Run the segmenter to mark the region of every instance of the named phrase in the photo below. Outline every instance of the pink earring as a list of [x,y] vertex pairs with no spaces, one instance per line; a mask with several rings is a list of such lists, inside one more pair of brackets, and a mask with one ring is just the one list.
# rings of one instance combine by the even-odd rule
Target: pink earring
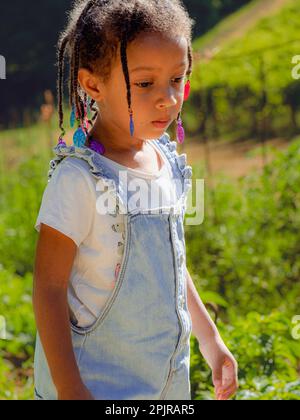
[[185,86],[184,97],[184,101],[187,101],[190,95],[191,88],[191,84],[190,80],[188,80]]
[[[177,120],[177,140],[179,144],[183,144],[185,139],[185,132],[182,121],[181,117],[181,113],[179,113]],[[184,93],[184,101],[187,101],[190,95],[191,87],[191,85],[190,80],[188,80],[185,86]]]
[[185,131],[183,127],[181,116],[181,113],[179,113],[177,120],[177,141],[179,144],[183,144],[185,139]]

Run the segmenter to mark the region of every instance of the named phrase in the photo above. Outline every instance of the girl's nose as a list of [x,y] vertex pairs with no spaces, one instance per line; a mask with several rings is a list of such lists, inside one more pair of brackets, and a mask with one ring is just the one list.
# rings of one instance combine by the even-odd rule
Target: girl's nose
[[175,96],[171,90],[168,90],[165,94],[163,98],[162,97],[158,103],[158,108],[160,109],[177,105],[178,102]]

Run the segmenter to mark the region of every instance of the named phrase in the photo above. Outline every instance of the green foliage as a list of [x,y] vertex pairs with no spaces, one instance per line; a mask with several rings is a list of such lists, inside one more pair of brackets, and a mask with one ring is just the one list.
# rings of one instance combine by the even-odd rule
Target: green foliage
[[[200,119],[198,112],[197,116],[198,126],[191,122],[189,128],[191,132],[196,132],[201,129],[204,116],[206,119],[206,134],[213,136],[228,135],[232,138],[242,138],[257,137],[264,129],[268,135],[294,135],[299,133],[299,124],[296,119],[300,108],[298,94],[300,82],[292,78],[292,71],[295,66],[292,62],[292,58],[299,54],[299,44],[298,40],[299,28],[298,12],[300,5],[300,0],[295,0],[286,3],[274,14],[262,19],[250,30],[235,39],[222,42],[218,52],[210,60],[200,59],[195,66],[192,78],[193,92],[190,102],[186,104],[188,114],[192,114],[195,102],[201,104]],[[200,48],[205,49],[205,38],[211,39],[208,33],[201,44],[200,40],[195,41],[195,49]],[[253,7],[250,2],[249,10]]]
[[[283,399],[300,399],[300,380],[299,376],[300,354],[300,340],[293,339],[291,331],[292,325],[292,317],[299,312],[300,287],[299,282],[299,214],[300,138],[297,138],[285,152],[273,152],[274,159],[261,174],[254,173],[235,182],[219,175],[215,190],[207,189],[205,196],[205,220],[201,226],[186,226],[186,235],[188,267],[193,279],[204,302],[217,305],[219,318],[218,327],[227,345],[237,359],[239,366],[240,388],[235,398],[240,399],[270,400]],[[191,360],[192,390],[195,399],[213,399],[213,391],[210,371],[200,354],[196,340],[192,337],[192,356]],[[195,179],[203,173],[196,167],[194,173]]]
[[[291,320],[279,312],[276,311],[267,315],[262,315],[256,312],[250,312],[244,317],[232,317],[230,324],[218,323],[218,328],[226,344],[235,357],[239,365],[239,389],[234,399],[241,400],[300,400],[300,380],[298,371],[300,356],[300,342],[293,339],[291,333]],[[214,399],[211,375],[210,371],[199,352],[197,340],[193,336],[191,340],[193,351],[191,359],[191,375],[193,386],[193,399]]]
[[32,270],[32,264],[34,253],[35,240],[36,236],[32,225],[28,221],[34,222],[36,217],[41,196],[42,189],[45,185],[45,179],[42,175],[40,163],[34,158],[20,165],[17,180],[16,177],[7,176],[5,180],[6,184],[6,193],[3,197],[1,205],[10,211],[1,213],[1,223],[0,228],[1,232],[0,253],[7,267],[14,267],[18,273],[22,274]]
[[40,125],[29,129],[13,130],[1,133],[0,140],[2,148],[0,156],[0,277],[0,316],[4,316],[6,327],[6,340],[0,340],[0,399],[10,400],[23,399],[27,400],[33,398],[33,359],[35,335],[36,330],[32,306],[33,266],[37,234],[34,227],[47,179],[49,152],[46,146],[47,138]]
[[48,149],[47,138],[43,132],[42,126],[37,126],[29,129],[15,130],[2,133],[1,137],[2,151],[0,157],[0,169],[1,173],[0,192],[0,247],[1,263],[5,268],[10,269],[21,275],[33,271],[33,264],[36,235],[34,225],[41,202],[43,191],[47,182],[47,174],[50,155]]
[[5,270],[0,268],[0,314],[6,319],[6,340],[0,340],[0,399],[32,399],[33,395],[33,384],[32,371],[35,335],[35,325],[32,306],[32,274],[29,273],[22,277],[13,274]]
[[35,327],[32,306],[32,274],[28,273],[22,277],[11,273],[2,269],[0,271],[0,282],[1,286],[0,297],[0,314],[6,318],[6,340],[0,342],[0,349],[4,349],[11,354],[20,357],[25,357],[32,354],[33,337],[35,332]]
[[[235,182],[219,175],[215,191],[206,188],[205,201],[205,219],[203,224],[198,226],[186,226],[186,232],[188,255],[188,264],[193,270],[194,278],[200,287],[219,294],[235,308],[239,306],[241,315],[258,308],[263,313],[267,313],[274,308],[279,308],[291,314],[297,313],[300,302],[300,290],[299,277],[300,273],[298,232],[300,228],[299,205],[300,147],[300,142],[298,138],[286,152],[276,153],[277,157],[267,166],[262,174],[255,174],[242,178]],[[228,308],[226,312],[229,316],[232,310]],[[285,302],[289,302],[288,308]]]

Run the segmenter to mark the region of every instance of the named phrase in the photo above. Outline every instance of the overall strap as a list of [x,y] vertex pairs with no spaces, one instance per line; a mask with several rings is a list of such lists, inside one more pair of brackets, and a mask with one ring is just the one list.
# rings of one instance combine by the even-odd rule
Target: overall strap
[[163,151],[170,163],[175,177],[181,179],[182,183],[182,194],[179,200],[178,207],[183,206],[183,210],[185,214],[187,204],[187,200],[188,194],[192,186],[192,180],[193,170],[191,166],[187,165],[187,157],[186,153],[179,155],[177,149],[178,143],[175,141],[171,141],[168,133],[165,133],[162,137],[155,141],[159,148]]

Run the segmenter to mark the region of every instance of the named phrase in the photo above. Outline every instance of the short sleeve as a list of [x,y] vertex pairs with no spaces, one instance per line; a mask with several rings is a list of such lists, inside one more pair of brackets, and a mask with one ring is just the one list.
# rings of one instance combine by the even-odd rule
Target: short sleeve
[[44,192],[40,209],[35,225],[35,228],[39,233],[41,222],[59,231],[70,238],[79,246],[89,234],[92,227],[96,205],[96,199],[92,189],[92,184],[88,173],[85,173],[84,169],[69,161],[64,161],[58,165],[46,187]]

